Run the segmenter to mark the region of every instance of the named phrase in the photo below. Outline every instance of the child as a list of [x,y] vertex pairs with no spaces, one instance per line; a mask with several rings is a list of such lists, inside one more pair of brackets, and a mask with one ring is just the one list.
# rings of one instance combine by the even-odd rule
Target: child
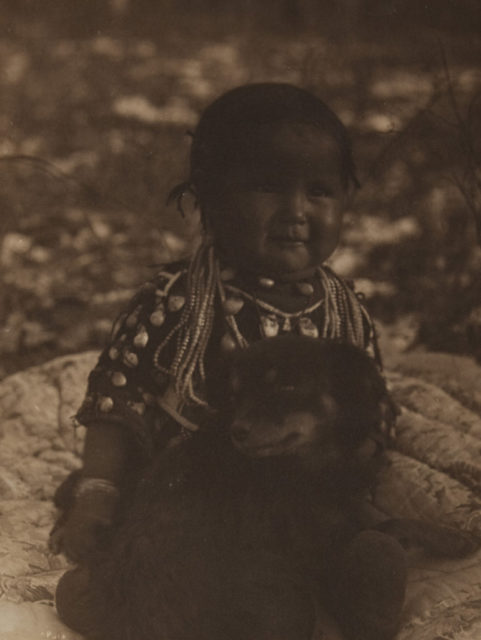
[[[260,339],[288,332],[349,342],[377,353],[373,323],[351,287],[324,264],[338,244],[344,210],[350,194],[358,186],[348,136],[341,122],[325,104],[307,91],[285,84],[266,83],[242,86],[223,95],[206,109],[193,136],[189,180],[171,193],[180,205],[187,189],[194,194],[202,215],[204,231],[202,242],[190,262],[167,265],[152,281],[143,286],[114,327],[112,338],[91,374],[87,396],[76,418],[88,427],[82,469],[71,492],[66,485],[59,491],[58,503],[68,509],[53,535],[53,544],[82,565],[99,542],[99,529],[109,526],[128,506],[128,496],[139,474],[157,449],[183,441],[193,429],[204,428],[215,420],[215,408],[207,404],[204,384],[222,353]],[[73,626],[77,625],[74,608],[79,606],[82,579],[78,573],[65,575],[56,594],[60,615]],[[384,445],[385,434],[373,434],[373,452]]]

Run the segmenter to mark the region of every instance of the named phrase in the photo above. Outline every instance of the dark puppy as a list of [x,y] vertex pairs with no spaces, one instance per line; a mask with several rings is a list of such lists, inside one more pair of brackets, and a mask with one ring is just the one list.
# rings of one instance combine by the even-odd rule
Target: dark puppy
[[[358,640],[381,640],[393,637],[398,629],[406,582],[405,552],[392,535],[365,528],[366,495],[382,463],[382,452],[375,447],[380,432],[381,408],[388,394],[374,364],[364,353],[351,346],[297,337],[265,339],[236,356],[211,384],[211,401],[221,407],[225,427],[195,434],[187,443],[161,452],[149,474],[141,481],[129,518],[117,533],[110,551],[92,562],[90,580],[91,595],[98,631],[91,638],[135,640],[310,640],[316,627],[322,632],[321,609],[336,618],[346,637]],[[388,533],[404,532],[399,521]]]

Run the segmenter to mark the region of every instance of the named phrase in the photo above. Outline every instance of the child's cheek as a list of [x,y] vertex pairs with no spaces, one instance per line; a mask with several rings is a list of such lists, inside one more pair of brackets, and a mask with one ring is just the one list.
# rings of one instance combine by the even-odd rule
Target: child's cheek
[[319,219],[320,225],[324,227],[328,233],[329,232],[333,234],[339,235],[342,227],[344,215],[344,210],[340,202],[335,201],[328,204]]
[[250,243],[259,241],[268,234],[271,222],[272,215],[271,211],[272,207],[272,203],[268,201],[270,197],[246,194],[242,197],[237,198],[231,209],[236,214],[231,217],[231,223],[237,230],[241,237],[239,240],[244,239]]
[[312,257],[317,261],[321,262],[327,259],[335,249],[339,243],[342,227],[342,216],[332,213],[325,216],[321,219],[316,220],[311,223],[311,247]]

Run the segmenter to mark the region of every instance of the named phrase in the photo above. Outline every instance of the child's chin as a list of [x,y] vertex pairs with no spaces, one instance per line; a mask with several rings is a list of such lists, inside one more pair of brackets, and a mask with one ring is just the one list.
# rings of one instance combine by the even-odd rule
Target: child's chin
[[304,258],[288,257],[284,259],[273,260],[269,262],[267,260],[261,267],[260,272],[265,273],[268,275],[277,276],[289,274],[304,270],[318,265],[312,261]]
[[242,260],[237,261],[238,267],[252,273],[256,273],[260,276],[265,276],[274,278],[319,266],[323,260],[318,260],[318,256],[313,256],[304,246],[291,249],[254,253],[244,256]]

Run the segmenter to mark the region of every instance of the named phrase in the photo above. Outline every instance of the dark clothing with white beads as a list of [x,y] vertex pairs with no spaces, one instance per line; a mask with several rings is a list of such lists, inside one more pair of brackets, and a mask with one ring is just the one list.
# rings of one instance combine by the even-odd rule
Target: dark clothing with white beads
[[[161,270],[152,281],[142,287],[114,326],[111,340],[101,355],[97,365],[90,375],[87,397],[77,415],[78,422],[86,426],[107,422],[114,423],[130,432],[143,451],[150,455],[158,448],[165,446],[170,439],[197,427],[203,428],[213,421],[213,412],[199,403],[180,402],[170,371],[177,353],[184,306],[188,303],[188,263],[176,263]],[[374,330],[369,316],[350,285],[336,275],[328,267],[322,267],[294,282],[275,282],[267,278],[241,276],[228,268],[220,269],[213,302],[213,322],[202,365],[207,375],[223,351],[282,333],[296,333],[317,337],[331,338],[353,343],[375,353],[376,349]],[[193,387],[200,400],[204,397],[204,384],[201,376],[193,375]]]

